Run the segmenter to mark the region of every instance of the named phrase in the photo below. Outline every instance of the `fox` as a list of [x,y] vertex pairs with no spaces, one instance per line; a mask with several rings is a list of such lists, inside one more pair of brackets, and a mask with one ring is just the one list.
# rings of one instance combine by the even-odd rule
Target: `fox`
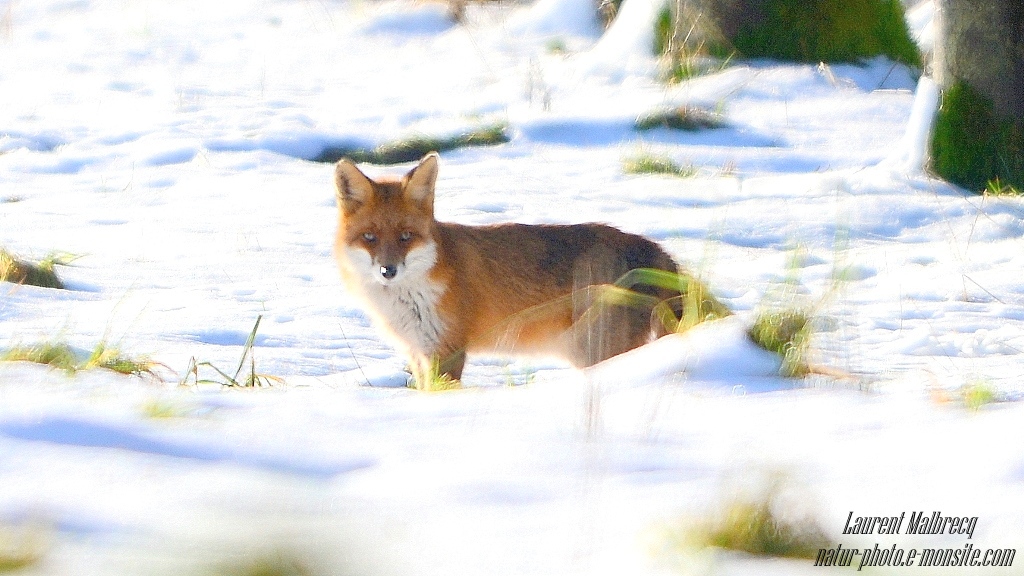
[[[408,358],[414,384],[419,387],[437,377],[460,382],[468,354],[557,356],[582,369],[652,341],[666,332],[665,324],[651,320],[658,302],[674,301],[673,316],[680,318],[680,291],[648,284],[633,289],[644,297],[627,305],[605,305],[601,290],[635,269],[652,269],[678,275],[680,269],[674,259],[655,241],[600,223],[530,225],[511,223],[474,226],[436,220],[434,212],[435,187],[439,169],[439,155],[432,151],[403,176],[368,177],[351,160],[343,158],[334,165],[338,222],[333,251],[345,289],[358,299],[379,330]],[[725,313],[723,308],[709,293],[698,305],[714,313]]]

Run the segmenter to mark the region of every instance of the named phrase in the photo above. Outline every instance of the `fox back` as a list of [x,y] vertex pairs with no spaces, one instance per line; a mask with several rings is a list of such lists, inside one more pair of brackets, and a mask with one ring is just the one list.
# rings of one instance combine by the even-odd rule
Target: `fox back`
[[631,269],[652,268],[677,273],[677,265],[663,249],[651,240],[601,224],[553,225],[502,224],[475,227],[436,221],[432,207],[438,168],[438,155],[429,154],[405,176],[370,179],[348,160],[340,160],[335,171],[339,217],[335,254],[345,285],[361,301],[380,329],[408,356],[418,383],[432,373],[460,379],[467,352],[558,355],[582,368],[644,344],[659,333],[658,323],[651,323],[654,303],[679,297],[679,292],[648,286],[635,289],[646,297],[630,305],[606,305],[601,291]]

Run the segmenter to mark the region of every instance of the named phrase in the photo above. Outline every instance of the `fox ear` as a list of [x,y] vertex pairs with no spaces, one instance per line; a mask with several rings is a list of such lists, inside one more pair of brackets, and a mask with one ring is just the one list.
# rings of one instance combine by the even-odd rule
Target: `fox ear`
[[374,192],[372,182],[348,158],[343,158],[337,163],[335,173],[335,181],[338,204],[349,213],[370,199]]
[[438,156],[437,152],[431,152],[422,158],[419,164],[406,175],[403,180],[403,187],[405,195],[413,201],[432,208],[434,196],[434,191],[438,170]]

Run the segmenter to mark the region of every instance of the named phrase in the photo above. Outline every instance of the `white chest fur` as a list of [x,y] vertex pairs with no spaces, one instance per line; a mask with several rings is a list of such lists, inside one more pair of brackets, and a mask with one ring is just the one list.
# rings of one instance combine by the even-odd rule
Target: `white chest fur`
[[398,344],[413,351],[429,356],[438,350],[445,327],[437,307],[444,292],[444,286],[432,280],[428,275],[436,260],[436,248],[431,244],[410,251],[394,280],[384,281],[380,276],[378,266],[365,251],[357,249],[346,250],[353,274],[358,280],[358,286],[350,286],[361,292],[374,319],[399,340]]
[[382,286],[367,286],[366,294],[376,316],[407,346],[418,352],[429,355],[438,349],[444,327],[437,305],[443,292],[442,287],[425,279],[422,283]]

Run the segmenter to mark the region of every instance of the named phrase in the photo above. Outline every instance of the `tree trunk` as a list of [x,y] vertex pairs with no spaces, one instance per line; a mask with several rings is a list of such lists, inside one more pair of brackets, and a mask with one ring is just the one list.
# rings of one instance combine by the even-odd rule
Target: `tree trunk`
[[936,78],[943,89],[943,99],[933,141],[933,164],[938,173],[956,183],[975,190],[998,188],[1009,185],[1024,191],[1024,4],[1019,0],[937,0],[943,31],[936,49]]
[[1008,119],[1024,119],[1024,4],[1017,0],[942,0],[942,18],[944,22],[944,34],[938,80],[946,88],[957,79],[964,81],[972,88],[992,101],[996,115]]

